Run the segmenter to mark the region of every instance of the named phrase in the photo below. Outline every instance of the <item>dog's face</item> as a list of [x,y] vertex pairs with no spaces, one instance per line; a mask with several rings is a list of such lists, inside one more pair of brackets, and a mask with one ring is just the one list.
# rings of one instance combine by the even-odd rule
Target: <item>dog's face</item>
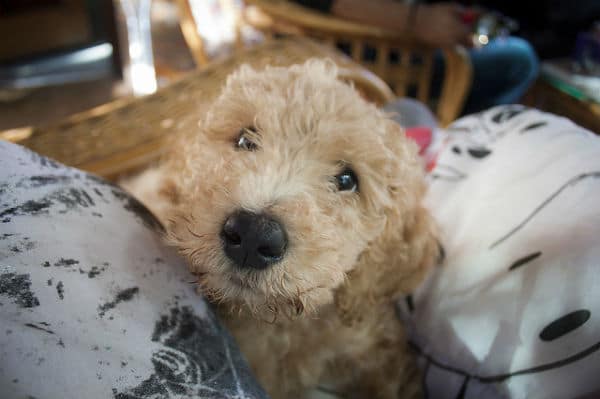
[[414,208],[420,195],[421,174],[415,146],[405,138],[400,129],[374,106],[365,102],[353,88],[337,80],[333,64],[319,61],[310,61],[303,65],[286,68],[268,68],[260,73],[244,66],[230,77],[221,95],[211,108],[198,133],[187,137],[175,155],[172,178],[177,200],[167,228],[171,242],[188,258],[206,294],[215,299],[244,305],[255,312],[288,310],[293,313],[317,308],[332,301],[334,292],[388,227],[395,225],[401,232],[403,216]]

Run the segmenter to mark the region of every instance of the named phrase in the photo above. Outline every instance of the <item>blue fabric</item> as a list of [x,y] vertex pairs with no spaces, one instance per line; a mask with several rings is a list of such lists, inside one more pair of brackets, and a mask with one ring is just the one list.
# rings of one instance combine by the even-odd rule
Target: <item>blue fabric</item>
[[471,90],[464,109],[464,114],[476,112],[498,105],[517,103],[536,78],[539,71],[539,63],[535,52],[527,41],[516,37],[507,37],[493,40],[483,48],[470,50],[469,52],[473,68],[473,81]]
[[[473,114],[498,105],[513,104],[518,102],[538,76],[539,70],[539,63],[538,58],[533,48],[526,40],[513,36],[491,40],[488,45],[478,49],[469,50],[470,59],[473,67],[473,79],[471,88],[461,115]],[[444,76],[444,63],[443,56],[440,50],[436,56],[434,62],[434,71],[432,81],[432,97],[439,96]]]

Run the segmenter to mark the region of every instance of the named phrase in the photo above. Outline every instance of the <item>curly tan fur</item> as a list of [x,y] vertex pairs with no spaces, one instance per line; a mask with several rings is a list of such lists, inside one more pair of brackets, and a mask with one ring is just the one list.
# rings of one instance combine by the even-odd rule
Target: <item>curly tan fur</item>
[[[394,311],[394,301],[412,290],[423,278],[437,251],[430,215],[420,206],[424,191],[422,169],[415,146],[394,122],[374,106],[363,100],[352,87],[337,80],[334,64],[315,60],[288,68],[269,67],[260,72],[245,66],[229,77],[220,97],[215,101],[198,130],[180,138],[168,160],[127,185],[166,225],[168,242],[185,255],[204,293],[215,303],[259,379],[273,398],[299,398],[310,389],[325,384],[351,397],[388,398],[418,396],[417,371],[407,352],[404,334]],[[269,213],[283,222],[290,242],[284,259],[265,270],[239,270],[223,253],[220,232],[227,216],[238,209]],[[332,178],[350,164],[359,179],[359,192],[339,191]],[[257,151],[244,151],[234,147],[241,129],[253,125],[252,139],[258,146]]]

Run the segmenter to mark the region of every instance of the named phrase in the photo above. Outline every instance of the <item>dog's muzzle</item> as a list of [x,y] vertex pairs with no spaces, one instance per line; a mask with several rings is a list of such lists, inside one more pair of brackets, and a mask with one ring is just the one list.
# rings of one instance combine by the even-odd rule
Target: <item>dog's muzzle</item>
[[243,210],[238,210],[230,215],[226,220],[221,231],[221,235],[225,254],[239,267],[245,269],[264,269],[281,260],[285,254],[288,242],[286,232],[282,224],[270,216],[260,213],[254,213]]

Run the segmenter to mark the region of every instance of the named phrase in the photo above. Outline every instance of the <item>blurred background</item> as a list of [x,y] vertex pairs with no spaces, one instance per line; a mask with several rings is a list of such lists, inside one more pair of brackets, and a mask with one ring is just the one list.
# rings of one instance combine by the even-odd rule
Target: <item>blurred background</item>
[[[264,35],[250,25],[241,23],[245,5],[239,0],[0,0],[0,130],[52,124],[73,114],[93,108],[117,99],[150,94],[213,60],[225,57],[238,49],[241,41],[249,46],[264,39]],[[509,35],[520,37],[528,41],[540,60],[540,73],[519,101],[567,116],[596,132],[600,131],[600,0],[541,0],[534,2],[490,0],[461,2],[466,7],[484,8],[509,19],[504,22]],[[485,44],[488,40],[485,21],[478,15],[476,39]],[[194,18],[195,24],[186,25],[185,16]],[[196,40],[188,30],[195,29]]]
[[[121,2],[85,0],[0,0],[0,130],[21,126],[47,124],[118,98],[134,94],[132,83],[126,72],[129,65],[129,41],[133,42],[133,50],[146,53],[141,62],[155,67],[158,72],[157,79],[166,85],[168,78],[193,69],[195,65],[181,33],[175,4],[165,0],[141,2]],[[153,75],[146,77],[148,87],[139,89],[143,92],[152,92],[155,88]],[[150,24],[146,27],[135,27],[137,19],[150,18]],[[130,31],[128,32],[126,11],[130,14]],[[143,36],[149,34],[152,41],[144,43]],[[147,5],[147,10],[136,10],[137,5]],[[150,50],[143,48],[144,44],[152,46]]]

